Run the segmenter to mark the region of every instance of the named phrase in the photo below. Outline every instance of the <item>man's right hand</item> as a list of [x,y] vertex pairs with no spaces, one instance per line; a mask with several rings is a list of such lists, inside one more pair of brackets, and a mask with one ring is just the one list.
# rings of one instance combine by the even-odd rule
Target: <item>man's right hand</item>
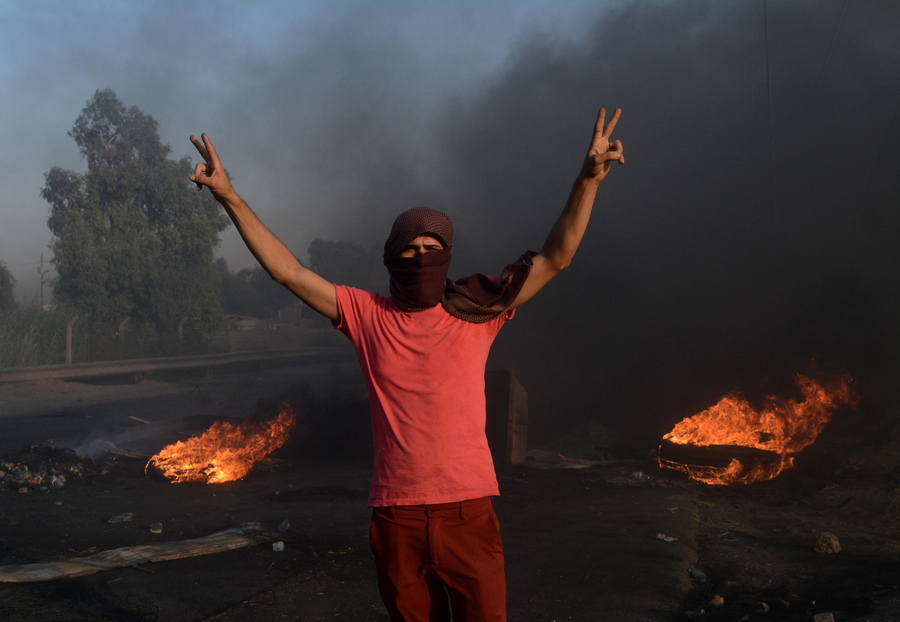
[[234,191],[215,149],[207,135],[204,132],[201,136],[202,140],[192,135],[190,139],[205,162],[195,164],[194,174],[190,176],[190,181],[196,184],[198,192],[202,190],[203,186],[208,187],[217,200],[222,201],[235,192]]
[[189,181],[196,184],[198,191],[207,186],[229,215],[250,251],[275,281],[285,286],[314,310],[334,321],[340,320],[334,285],[302,265],[289,250],[259,219],[234,190],[220,161],[216,151],[207,135],[201,134],[202,141],[193,135],[189,138],[205,161],[196,165]]

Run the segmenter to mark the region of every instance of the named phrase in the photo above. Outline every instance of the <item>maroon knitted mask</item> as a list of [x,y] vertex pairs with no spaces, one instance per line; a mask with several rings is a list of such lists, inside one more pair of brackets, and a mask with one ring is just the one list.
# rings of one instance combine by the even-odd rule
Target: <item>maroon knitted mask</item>
[[[441,301],[446,285],[446,279],[451,259],[453,227],[449,217],[439,211],[424,207],[416,207],[402,213],[394,222],[389,236],[385,244],[383,261],[390,274],[390,294],[396,305],[406,311],[416,311],[433,307]],[[399,253],[414,239],[424,235],[434,237],[444,245],[444,250],[424,253],[413,257],[400,257]]]

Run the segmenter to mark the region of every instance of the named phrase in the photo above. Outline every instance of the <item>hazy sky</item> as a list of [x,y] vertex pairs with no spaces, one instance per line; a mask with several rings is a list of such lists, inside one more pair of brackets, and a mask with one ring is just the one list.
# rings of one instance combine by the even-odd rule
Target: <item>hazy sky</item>
[[[0,0],[0,77],[2,81],[0,168],[5,179],[0,197],[0,258],[17,277],[20,297],[33,297],[41,251],[49,266],[48,205],[39,195],[44,175],[53,165],[83,171],[75,142],[66,134],[96,89],[112,88],[127,106],[137,106],[158,120],[163,141],[171,146],[173,158],[194,152],[186,137],[204,130],[212,135],[239,187],[264,213],[271,209],[289,215],[287,241],[299,243],[298,256],[317,235],[341,236],[329,223],[323,201],[333,208],[334,196],[359,193],[316,180],[307,158],[347,157],[361,148],[350,134],[354,124],[377,114],[379,124],[408,135],[428,133],[440,110],[451,100],[464,101],[499,74],[520,42],[537,32],[564,40],[583,38],[600,9],[616,2],[573,2],[563,11],[548,2],[506,2],[192,1],[50,1],[36,3]],[[228,234],[222,252],[238,268],[253,261]],[[360,186],[351,174],[341,185]],[[378,157],[378,146],[364,157]]]
[[[191,154],[190,133],[209,133],[238,189],[264,220],[302,259],[313,238],[349,239],[368,247],[382,242],[396,212],[424,204],[450,213],[458,231],[451,277],[478,270],[495,273],[529,247],[538,250],[577,173],[599,105],[624,108],[616,136],[625,142],[627,165],[616,168],[601,189],[597,212],[574,264],[505,329],[495,349],[495,363],[517,368],[537,411],[563,421],[595,412],[598,419],[640,422],[654,434],[734,388],[788,376],[813,357],[865,379],[871,395],[888,401],[900,367],[900,117],[900,3],[892,1],[721,0],[588,2],[0,2],[0,73],[2,77],[0,231],[0,259],[14,271],[22,296],[34,298],[40,252],[49,263],[48,205],[39,197],[44,173],[54,166],[83,170],[76,146],[66,132],[97,89],[112,88],[123,102],[155,117],[174,157]],[[252,259],[228,230],[220,252],[234,268],[252,265]]]

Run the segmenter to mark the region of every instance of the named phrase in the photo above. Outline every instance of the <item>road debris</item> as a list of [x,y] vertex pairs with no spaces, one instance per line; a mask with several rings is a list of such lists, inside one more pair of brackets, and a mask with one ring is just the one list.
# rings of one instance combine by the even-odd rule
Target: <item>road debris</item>
[[673,542],[678,540],[678,538],[673,536],[669,536],[661,532],[656,534],[656,539],[667,542]]
[[115,568],[128,567],[137,568],[139,564],[171,560],[215,553],[251,546],[271,539],[258,523],[245,523],[239,528],[226,529],[203,537],[180,541],[128,547],[99,552],[89,556],[75,558],[71,560],[21,565],[0,566],[0,582],[15,583],[28,583],[73,578]]
[[18,454],[0,459],[0,490],[10,490],[22,493],[39,492],[49,492],[63,488],[69,482],[99,475],[107,474],[114,458],[94,460],[80,456],[72,449],[43,444],[38,444],[21,450]]
[[828,554],[839,553],[842,549],[839,540],[833,533],[827,532],[822,532],[817,535],[814,549],[817,553]]

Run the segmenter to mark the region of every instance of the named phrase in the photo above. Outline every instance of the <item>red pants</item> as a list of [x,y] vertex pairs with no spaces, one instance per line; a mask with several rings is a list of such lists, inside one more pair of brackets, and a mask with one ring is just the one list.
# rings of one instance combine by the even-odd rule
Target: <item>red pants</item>
[[460,502],[434,505],[399,506],[373,509],[370,533],[371,548],[375,556],[380,594],[393,622],[478,622],[506,622],[506,588],[503,553],[498,521],[489,497]]

